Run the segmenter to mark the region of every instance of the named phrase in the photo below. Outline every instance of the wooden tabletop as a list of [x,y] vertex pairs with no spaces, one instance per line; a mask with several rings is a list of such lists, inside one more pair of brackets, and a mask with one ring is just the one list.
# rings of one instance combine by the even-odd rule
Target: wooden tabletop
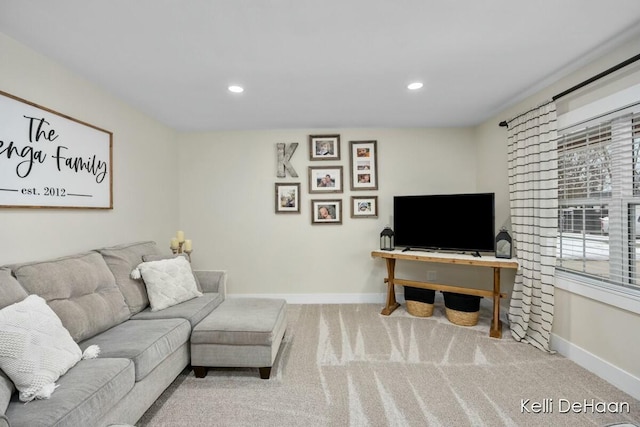
[[468,254],[418,251],[414,251],[410,250],[405,252],[399,249],[392,251],[375,250],[371,252],[371,256],[375,257],[391,259],[408,260],[453,264],[463,265],[517,269],[519,263],[514,259],[497,258],[491,255],[483,255],[479,257]]

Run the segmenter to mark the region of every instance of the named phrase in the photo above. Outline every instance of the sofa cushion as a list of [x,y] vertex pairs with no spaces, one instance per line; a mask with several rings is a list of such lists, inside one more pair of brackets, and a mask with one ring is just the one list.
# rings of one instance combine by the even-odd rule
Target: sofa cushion
[[[15,278],[11,274],[10,270],[6,268],[0,268],[0,309],[23,300],[27,295],[26,291],[22,288]],[[13,382],[0,370],[0,414],[4,413],[9,403],[11,396],[15,390]]]
[[100,254],[96,252],[88,252],[41,262],[28,263],[11,266],[14,275],[28,293],[42,296],[61,319],[62,323],[76,342],[86,339],[128,319],[130,315],[123,296],[116,284],[114,277]]
[[[0,309],[20,301],[24,299],[27,295],[26,291],[21,287],[17,281],[11,274],[10,270],[4,267],[0,269]],[[4,413],[9,403],[11,396],[15,390],[15,388],[12,381],[0,370],[0,414]]]
[[192,299],[159,311],[151,311],[150,307],[132,317],[132,320],[147,320],[167,318],[182,318],[189,321],[192,328],[196,325],[217,307],[224,299],[222,295],[218,293],[206,293],[201,297]]
[[50,399],[44,400],[35,400],[25,405],[14,398],[6,413],[12,427],[51,426],[63,427],[92,426],[99,425],[99,420],[103,417],[133,388],[135,375],[133,362],[126,359],[110,359],[98,358],[81,361],[59,380],[60,386]]
[[155,242],[149,241],[144,242],[139,242],[98,249],[115,278],[115,280],[122,293],[129,308],[130,314],[135,314],[145,309],[150,304],[143,281],[135,280],[130,277],[131,271],[139,264],[143,262],[142,255],[153,254],[160,254]]
[[238,298],[234,299],[228,299],[194,328],[190,344],[214,344],[218,344],[234,346],[252,345],[271,346],[274,340],[281,338],[276,332],[279,326],[286,326],[286,300],[282,299],[260,298]]
[[151,311],[158,311],[175,305],[193,298],[202,296],[202,292],[198,291],[192,270],[189,262],[183,257],[167,259],[156,261],[146,262],[140,263],[131,275],[138,271],[144,281],[151,307]]
[[189,322],[184,319],[158,319],[153,321],[143,320],[129,320],[80,344],[82,350],[91,345],[99,345],[101,350],[100,358],[127,358],[132,360],[135,366],[135,378],[137,382],[143,379],[166,358],[189,340],[191,329]]
[[[183,254],[150,254],[142,256],[144,262],[156,261],[175,258],[177,257],[181,257],[189,261],[189,259],[186,254],[182,253]],[[198,278],[194,273],[194,277],[198,291],[203,292],[203,290]]]
[[44,299],[37,295],[31,295],[21,301],[0,310],[0,367],[13,382],[19,393],[20,400],[26,402],[39,398],[48,398],[55,389],[55,382],[82,358],[80,349],[55,313],[46,303]]
[[15,390],[15,388],[12,381],[0,370],[0,414],[4,414],[6,410],[12,395]]
[[27,297],[27,293],[24,289],[12,275],[10,270],[6,268],[0,268],[0,309],[20,301]]

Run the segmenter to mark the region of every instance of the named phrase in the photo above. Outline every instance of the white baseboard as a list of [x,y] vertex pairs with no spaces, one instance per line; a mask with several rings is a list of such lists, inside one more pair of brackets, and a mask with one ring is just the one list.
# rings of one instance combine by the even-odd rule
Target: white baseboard
[[640,379],[593,354],[582,348],[552,333],[551,344],[551,348],[589,371],[595,374],[636,399],[640,400]]
[[[351,304],[366,303],[379,304],[384,307],[386,301],[386,293],[374,293],[362,294],[344,293],[300,294],[270,294],[227,294],[227,298],[277,298],[284,299],[291,304]],[[492,302],[490,298],[483,298],[480,304],[488,310],[492,310]],[[396,301],[403,304],[405,301],[403,292],[396,292]],[[506,322],[506,313],[509,307],[501,306],[501,319]],[[437,291],[435,298],[437,303],[442,303],[442,294]]]
[[[345,293],[300,294],[270,294],[227,294],[227,298],[276,298],[285,299],[290,304],[353,304],[366,303],[379,304],[384,307],[386,300],[386,293],[369,293],[365,294]],[[396,300],[400,303],[405,303],[404,292],[396,293]],[[435,299],[440,297],[438,292]]]
[[[345,293],[300,294],[275,294],[269,293],[267,294],[227,294],[227,298],[276,298],[285,299],[290,304],[347,304],[370,303],[378,303],[383,307],[386,300],[386,293],[380,293],[361,294]],[[396,297],[399,301],[401,295],[396,294]]]

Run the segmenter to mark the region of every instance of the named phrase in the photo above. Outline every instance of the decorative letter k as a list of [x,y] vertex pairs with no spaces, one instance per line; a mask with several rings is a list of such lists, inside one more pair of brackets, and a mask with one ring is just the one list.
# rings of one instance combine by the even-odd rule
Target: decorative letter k
[[282,178],[286,177],[287,170],[292,177],[298,177],[297,173],[290,163],[290,160],[296,149],[299,143],[291,143],[287,148],[287,144],[283,143],[277,143],[277,152],[278,158],[277,173],[277,177]]

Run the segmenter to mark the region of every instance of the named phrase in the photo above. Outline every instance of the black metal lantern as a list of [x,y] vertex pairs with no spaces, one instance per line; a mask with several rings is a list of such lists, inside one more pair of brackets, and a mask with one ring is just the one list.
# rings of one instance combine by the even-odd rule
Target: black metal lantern
[[395,249],[394,234],[393,230],[389,227],[385,227],[380,234],[380,249],[383,250],[392,251]]
[[496,237],[495,256],[498,258],[505,258],[509,259],[512,258],[512,239],[505,227],[502,227],[500,231]]

